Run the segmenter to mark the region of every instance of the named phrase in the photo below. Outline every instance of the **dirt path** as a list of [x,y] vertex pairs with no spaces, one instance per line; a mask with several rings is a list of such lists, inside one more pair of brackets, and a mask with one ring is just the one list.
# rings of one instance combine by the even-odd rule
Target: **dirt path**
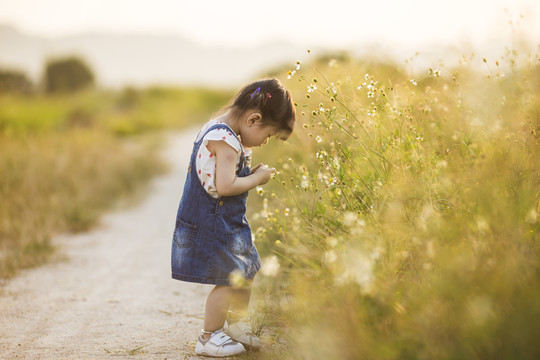
[[201,326],[205,299],[210,287],[171,280],[169,262],[172,228],[195,131],[187,131],[171,137],[164,155],[171,163],[173,171],[154,181],[148,197],[135,207],[106,215],[97,229],[85,234],[58,237],[54,242],[60,244],[60,253],[65,260],[23,272],[0,289],[0,359],[113,359],[117,358],[150,359],[196,359],[192,349]]

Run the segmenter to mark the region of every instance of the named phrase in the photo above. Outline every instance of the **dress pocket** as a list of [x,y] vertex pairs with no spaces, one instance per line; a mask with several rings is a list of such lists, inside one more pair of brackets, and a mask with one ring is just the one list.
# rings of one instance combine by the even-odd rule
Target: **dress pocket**
[[178,247],[182,248],[186,248],[191,246],[197,230],[197,226],[193,224],[188,223],[178,218],[176,224],[174,235],[174,241]]
[[229,243],[230,249],[234,254],[241,255],[248,255],[252,248],[252,242],[251,229],[247,226],[243,227],[239,227],[232,231],[228,231],[229,239]]

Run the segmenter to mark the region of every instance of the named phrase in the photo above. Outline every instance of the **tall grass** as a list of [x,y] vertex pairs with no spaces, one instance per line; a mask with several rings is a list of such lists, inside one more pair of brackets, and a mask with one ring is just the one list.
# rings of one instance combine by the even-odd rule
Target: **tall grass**
[[60,232],[87,230],[96,224],[101,214],[122,199],[130,196],[144,188],[149,179],[165,170],[164,164],[156,155],[160,145],[159,130],[195,126],[205,119],[230,97],[229,92],[200,89],[151,88],[147,89],[128,89],[118,92],[95,91],[70,95],[47,96],[43,95],[17,96],[4,94],[0,96],[0,279],[10,277],[22,269],[46,262],[55,251],[50,237]]
[[526,59],[510,52],[498,60],[465,59],[455,69],[440,64],[413,76],[396,64],[346,59],[311,60],[297,65],[283,81],[293,90],[300,122],[290,142],[270,144],[254,156],[279,168],[279,175],[250,202],[256,242],[263,256],[263,269],[257,289],[265,319],[279,330],[289,346],[283,357],[294,359],[509,359],[540,357],[540,247],[538,235],[540,188],[539,164],[540,68],[537,55]]

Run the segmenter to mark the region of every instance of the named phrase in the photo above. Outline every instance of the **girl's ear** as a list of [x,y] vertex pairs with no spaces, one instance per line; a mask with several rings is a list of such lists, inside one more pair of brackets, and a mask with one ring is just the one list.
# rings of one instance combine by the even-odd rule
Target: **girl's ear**
[[247,119],[248,125],[251,126],[257,124],[262,121],[262,114],[258,112],[252,112]]

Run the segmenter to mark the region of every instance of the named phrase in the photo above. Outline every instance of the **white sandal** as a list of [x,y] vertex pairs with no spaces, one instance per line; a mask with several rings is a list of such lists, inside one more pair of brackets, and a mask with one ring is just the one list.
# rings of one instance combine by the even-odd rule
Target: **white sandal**
[[242,353],[246,351],[242,344],[231,339],[231,337],[224,333],[223,329],[220,329],[214,332],[202,331],[203,333],[210,334],[210,338],[204,340],[202,336],[199,336],[195,349],[195,353],[199,355],[215,357],[223,357],[235,355]]
[[246,317],[232,321],[228,314],[224,332],[228,335],[234,340],[242,344],[245,348],[256,351],[260,349],[261,346],[259,338],[252,333],[251,317]]

